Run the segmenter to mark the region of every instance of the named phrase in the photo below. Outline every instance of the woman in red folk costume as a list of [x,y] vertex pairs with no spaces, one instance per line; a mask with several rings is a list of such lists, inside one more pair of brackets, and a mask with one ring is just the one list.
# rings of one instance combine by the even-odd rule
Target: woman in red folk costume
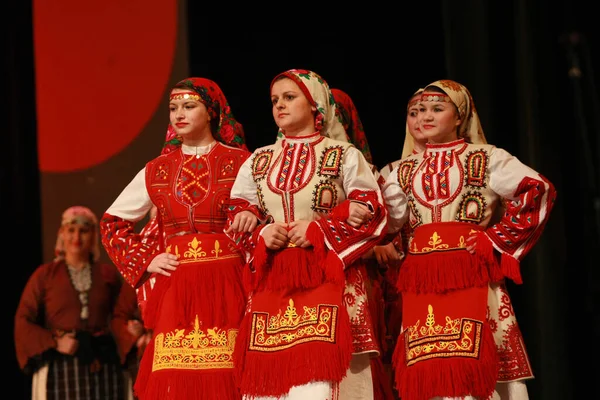
[[[377,348],[374,337],[366,334],[361,353],[356,355],[357,343],[353,346],[353,338],[348,311],[342,300],[345,288],[354,283],[364,294],[364,282],[345,282],[345,276],[359,276],[349,272],[364,253],[379,240],[386,228],[386,209],[382,206],[380,189],[368,163],[359,150],[348,142],[346,134],[336,115],[336,104],[326,82],[316,73],[305,70],[289,70],[276,76],[271,85],[272,115],[284,136],[274,144],[257,149],[241,168],[232,189],[230,213],[231,225],[228,231],[250,259],[243,279],[251,292],[248,308],[241,327],[234,356],[242,394],[247,398],[316,399],[369,399],[373,397],[371,379],[369,350]],[[260,225],[255,229],[247,229],[259,219]]]
[[[246,299],[243,289],[241,273],[245,261],[223,232],[226,222],[226,210],[231,188],[239,168],[250,154],[245,148],[242,127],[234,118],[224,95],[215,82],[202,78],[188,78],[175,85],[170,94],[170,122],[178,136],[167,144],[171,149],[148,163],[122,192],[106,212],[101,221],[102,243],[125,279],[132,286],[138,288],[154,273],[156,281],[144,309],[143,318],[145,325],[154,332],[142,358],[134,388],[140,399],[236,399],[240,397],[234,382],[232,354],[240,322],[244,312]],[[150,211],[153,205],[157,208],[158,240],[134,232],[134,225]]]
[[[369,251],[353,268],[347,269],[347,283],[356,282],[346,286],[344,300],[350,314],[355,345],[355,353],[367,352],[371,353],[371,370],[373,381],[374,400],[381,400],[393,399],[392,381],[384,366],[382,358],[383,354],[387,352],[385,317],[384,319],[385,303],[382,289],[386,265],[378,263],[374,252]],[[361,151],[366,160],[371,165],[371,169],[381,188],[385,181],[374,164],[363,125],[353,100],[347,93],[339,89],[331,88],[336,104],[339,118],[348,136],[350,142]],[[373,250],[377,249],[381,253],[385,253],[385,257],[398,258],[397,253],[393,247],[375,246]],[[363,344],[366,335],[371,335],[375,338],[377,347],[375,352],[372,340],[367,341],[369,345],[366,349]]]
[[[384,194],[390,215],[390,229],[398,231],[406,221],[413,231],[408,246],[408,253],[401,266],[397,285],[403,300],[402,329],[394,355],[395,379],[402,400],[422,400],[447,398],[482,399],[528,399],[527,389],[524,381],[533,377],[523,341],[504,282],[506,277],[521,284],[519,262],[533,247],[543,230],[556,196],[555,188],[547,179],[502,149],[486,143],[470,93],[463,85],[448,79],[431,83],[423,92],[419,112],[419,125],[428,142],[425,151],[403,159],[386,180]],[[496,208],[501,207],[504,199],[505,212],[499,223],[491,223]]]

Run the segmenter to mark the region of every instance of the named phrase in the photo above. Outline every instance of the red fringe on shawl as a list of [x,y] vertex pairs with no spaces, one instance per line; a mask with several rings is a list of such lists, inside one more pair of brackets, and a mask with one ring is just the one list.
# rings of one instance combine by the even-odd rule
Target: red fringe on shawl
[[[498,261],[495,256],[492,245],[480,226],[459,222],[428,223],[415,229],[411,244],[411,248],[401,266],[397,283],[397,287],[400,292],[427,293],[443,293],[449,290],[461,289],[485,285],[500,280],[503,276],[498,265]],[[476,254],[472,255],[466,248],[470,242],[468,237],[476,235]]]
[[253,259],[245,270],[243,278],[244,286],[248,292],[256,290],[273,290],[306,289],[314,288],[325,282],[329,282],[343,285],[345,281],[343,264],[336,254],[325,247],[323,234],[317,224],[310,224],[305,237],[314,245],[308,248],[290,247],[274,251],[268,249],[262,237],[260,237],[253,254]]
[[291,387],[305,384],[314,381],[326,381],[339,382],[345,377],[351,361],[353,349],[349,318],[345,306],[339,307],[336,343],[309,342],[310,347],[300,344],[278,352],[270,352],[248,351],[252,319],[252,313],[247,313],[243,321],[237,338],[233,356],[236,378],[241,393],[250,396],[280,396],[288,393]]
[[436,396],[447,397],[464,397],[468,395],[482,399],[488,399],[493,393],[497,381],[499,365],[497,351],[492,333],[488,325],[484,323],[481,351],[479,359],[452,357],[454,358],[435,358],[418,362],[410,366],[406,366],[405,334],[400,335],[393,356],[393,364],[395,371],[395,379],[396,387],[402,400],[428,400]]
[[[207,325],[223,327],[235,327],[242,318],[245,307],[246,297],[242,282],[242,275],[243,261],[229,258],[220,261],[191,264],[180,264],[170,277],[161,275],[157,276],[156,283],[146,306],[145,325],[150,329],[155,329],[158,321],[161,317],[161,313],[168,313],[170,319],[176,318],[176,325],[172,328],[189,328],[196,315]],[[168,293],[170,299],[167,304],[164,297]]]
[[[471,254],[465,249],[442,252],[435,252],[418,255],[409,253],[401,266],[397,283],[397,289],[401,292],[428,293],[441,293],[451,290],[480,286],[484,286],[491,281],[497,281],[497,275],[490,276],[490,271],[497,269],[495,260],[493,259],[482,262],[483,257]],[[491,262],[492,268],[488,268]]]
[[519,284],[523,283],[522,277],[520,271],[520,262],[513,257],[507,254],[501,254],[501,260],[500,267],[502,271],[503,275],[509,278],[515,282],[513,283]]
[[503,253],[498,253],[495,249],[492,242],[484,232],[480,232],[477,239],[476,252],[480,259],[483,265],[488,265],[492,282],[497,282],[506,277],[512,280],[517,284],[521,284],[523,283],[520,271],[520,262],[510,255]]
[[266,244],[262,236],[258,236],[257,244],[253,252],[253,257],[244,269],[243,276],[243,283],[246,291],[250,293],[256,289],[256,285],[261,282],[264,275],[266,266],[269,262],[270,258],[270,250],[266,248]]
[[325,246],[324,235],[317,223],[310,223],[306,232],[306,237],[312,244],[315,252],[321,261],[323,270],[324,270],[327,281],[344,285],[345,281],[344,268],[345,268],[341,260],[333,250],[330,250]]

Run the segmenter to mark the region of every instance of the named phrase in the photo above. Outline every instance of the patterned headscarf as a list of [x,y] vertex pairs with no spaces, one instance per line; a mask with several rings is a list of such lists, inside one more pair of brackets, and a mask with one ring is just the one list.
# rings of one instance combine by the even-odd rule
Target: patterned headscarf
[[[235,119],[224,94],[218,85],[214,82],[205,78],[190,77],[179,82],[173,87],[180,89],[188,89],[199,94],[201,101],[206,107],[211,118],[211,129],[213,137],[218,141],[230,146],[246,149],[245,138],[242,125]],[[182,141],[170,124],[169,124],[161,154],[166,154],[180,146]]]
[[[271,89],[276,80],[283,76],[292,79],[300,88],[308,100],[317,110],[315,121],[315,126],[322,136],[341,141],[348,142],[348,138],[345,131],[336,114],[336,104],[334,98],[328,85],[324,79],[314,72],[308,70],[298,69],[292,69],[277,75],[271,83]],[[281,129],[278,135],[278,140],[281,136]]]
[[372,165],[372,157],[369,146],[360,117],[351,97],[345,92],[339,89],[332,88],[331,90],[337,106],[338,117],[344,128],[351,143],[361,151],[367,161]]
[[[458,131],[458,138],[464,138],[466,142],[476,144],[483,144],[487,143],[471,94],[466,87],[459,83],[451,80],[438,80],[426,86],[421,98],[421,102],[430,101],[443,101],[452,102],[458,110],[461,121]],[[444,91],[448,96],[435,92],[428,92],[428,87],[436,87]]]
[[61,227],[58,232],[57,241],[55,247],[55,260],[59,260],[64,259],[65,253],[64,242],[61,231],[63,226],[73,224],[85,225],[94,231],[94,242],[91,249],[91,261],[94,262],[100,258],[100,245],[98,219],[94,213],[89,208],[82,206],[73,206],[63,211],[61,222]]
[[[409,130],[408,123],[406,121],[405,132],[405,138],[401,158],[403,159],[409,156],[413,153],[414,149],[414,139]],[[407,115],[410,108],[420,103],[421,99],[421,95],[424,89],[420,88],[411,96],[408,102],[407,107]]]

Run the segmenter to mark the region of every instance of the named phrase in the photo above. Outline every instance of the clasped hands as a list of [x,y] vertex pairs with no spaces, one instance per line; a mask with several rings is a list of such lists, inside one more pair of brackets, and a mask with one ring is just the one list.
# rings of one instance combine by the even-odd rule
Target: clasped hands
[[[277,250],[286,247],[291,243],[298,247],[305,248],[312,245],[306,237],[306,232],[311,221],[305,220],[297,220],[288,224],[281,222],[275,222],[266,226],[261,233],[267,248],[273,250]],[[147,272],[160,274],[166,276],[171,276],[171,272],[176,270],[179,263],[175,255],[168,253],[161,253],[152,260],[147,268]],[[226,234],[245,232],[252,232],[258,226],[258,220],[252,212],[248,211],[242,211],[235,215],[234,219],[230,227],[226,230]],[[366,205],[352,201],[349,205],[348,217],[345,221],[354,228],[358,228],[372,218],[373,214]]]
[[[306,232],[311,221],[305,220],[297,220],[290,223],[279,222],[275,222],[265,227],[261,233],[266,247],[272,250],[277,250],[288,246],[290,243],[298,247],[305,248],[312,245],[310,241],[306,238]],[[348,216],[346,222],[354,228],[358,228],[372,218],[373,214],[366,205],[352,201],[349,205]],[[242,211],[235,216],[232,224],[227,231],[227,233],[250,232],[256,228],[257,222],[256,216],[252,213],[248,211]]]

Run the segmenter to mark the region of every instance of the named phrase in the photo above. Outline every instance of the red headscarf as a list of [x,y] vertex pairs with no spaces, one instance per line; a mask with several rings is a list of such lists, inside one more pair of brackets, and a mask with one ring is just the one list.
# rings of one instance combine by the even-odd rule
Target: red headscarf
[[[211,125],[213,137],[218,141],[231,146],[246,149],[244,132],[241,124],[236,121],[224,94],[218,85],[214,82],[205,78],[189,77],[177,83],[173,88],[188,89],[199,94],[202,103],[206,106],[212,121],[216,121],[214,125]],[[170,124],[169,124],[163,148],[161,154],[167,153],[180,146],[182,142]]]
[[331,91],[335,100],[337,107],[338,118],[342,124],[349,138],[349,140],[355,147],[361,151],[367,161],[372,165],[372,157],[367,139],[365,134],[364,129],[357,110],[350,96],[342,90],[333,88]]

